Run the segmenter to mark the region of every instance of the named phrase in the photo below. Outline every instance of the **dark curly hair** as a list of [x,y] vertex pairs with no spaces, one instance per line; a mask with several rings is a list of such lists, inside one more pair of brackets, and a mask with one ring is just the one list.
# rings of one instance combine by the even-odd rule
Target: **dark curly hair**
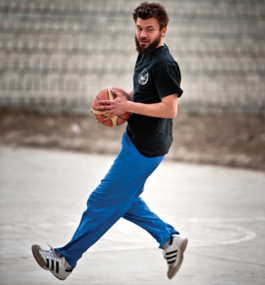
[[151,3],[146,2],[142,3],[134,10],[133,14],[133,18],[136,23],[138,17],[144,20],[152,18],[156,18],[159,22],[160,26],[160,30],[161,30],[168,25],[169,19],[168,14],[164,6],[163,6],[159,3],[155,2]]

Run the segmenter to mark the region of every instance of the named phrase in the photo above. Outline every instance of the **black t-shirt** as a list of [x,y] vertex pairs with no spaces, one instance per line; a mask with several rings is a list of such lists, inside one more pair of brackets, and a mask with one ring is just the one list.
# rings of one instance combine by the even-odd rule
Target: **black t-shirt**
[[[179,97],[182,95],[183,91],[180,87],[181,75],[178,65],[169,52],[168,48],[165,44],[157,49],[152,54],[147,56],[139,54],[135,66],[133,81],[133,88],[134,90],[133,101],[148,104],[161,102],[161,98],[177,93]],[[151,117],[132,113],[128,121],[127,130],[129,136],[133,143],[140,153],[147,157],[154,157],[166,154],[168,151],[172,143],[172,119]]]

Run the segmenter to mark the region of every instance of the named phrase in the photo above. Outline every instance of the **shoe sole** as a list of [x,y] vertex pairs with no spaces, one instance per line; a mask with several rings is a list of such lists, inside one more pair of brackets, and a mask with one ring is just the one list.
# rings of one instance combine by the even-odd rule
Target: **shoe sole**
[[168,278],[171,279],[174,277],[180,268],[183,262],[184,256],[185,255],[183,255],[187,247],[188,243],[188,239],[186,238],[185,238],[181,245],[179,253],[180,254],[179,261],[175,267],[173,267],[173,269],[169,271],[168,272]]
[[46,270],[51,272],[57,279],[62,280],[66,280],[64,279],[63,279],[57,276],[51,271],[46,267],[46,262],[43,258],[42,256],[39,252],[40,247],[37,245],[32,245],[32,253],[36,261],[40,267]]
[[46,266],[46,262],[43,258],[39,252],[40,248],[38,245],[32,245],[32,253],[36,261],[40,267],[46,270],[48,270],[48,268]]

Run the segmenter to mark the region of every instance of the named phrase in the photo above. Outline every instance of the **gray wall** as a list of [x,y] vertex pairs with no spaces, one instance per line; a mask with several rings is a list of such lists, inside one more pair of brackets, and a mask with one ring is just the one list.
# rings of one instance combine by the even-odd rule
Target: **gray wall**
[[[133,10],[142,1],[84,0],[0,0],[0,106],[44,110],[68,110],[78,112],[89,112],[92,98],[101,89],[107,86],[118,86],[126,90],[131,89],[134,64],[137,55],[134,42],[134,23],[131,16]],[[265,108],[265,86],[264,82],[265,66],[265,0],[201,0],[169,1],[160,1],[169,11],[170,21],[165,41],[180,66],[182,73],[182,86],[184,93],[180,101],[181,106],[190,110],[206,109],[211,110],[249,111],[259,112]]]

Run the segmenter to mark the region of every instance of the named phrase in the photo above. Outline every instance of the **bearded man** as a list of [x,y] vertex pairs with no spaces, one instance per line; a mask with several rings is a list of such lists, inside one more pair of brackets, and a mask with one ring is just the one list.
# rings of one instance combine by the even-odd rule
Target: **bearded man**
[[134,10],[133,17],[136,27],[135,40],[138,53],[133,79],[133,88],[125,96],[117,91],[111,90],[118,97],[113,101],[101,100],[101,105],[97,109],[102,115],[112,113],[107,119],[126,112],[131,112],[122,141],[122,148],[109,171],[99,185],[92,193],[87,202],[87,208],[84,212],[79,225],[71,241],[64,246],[56,249],[45,250],[36,244],[32,246],[33,255],[40,266],[49,271],[56,277],[62,280],[66,279],[71,273],[84,252],[94,244],[109,229],[122,217],[127,220],[132,222],[149,232],[156,240],[162,250],[168,265],[167,275],[169,279],[173,278],[181,266],[183,259],[183,254],[189,241],[170,225],[161,220],[156,214],[152,212],[140,196],[143,191],[146,180],[158,166],[168,152],[172,142],[172,119],[177,116],[178,98],[184,93],[180,87],[181,75],[178,64],[173,58],[163,40],[166,34],[169,17],[164,7],[158,3],[150,3],[144,2]]

